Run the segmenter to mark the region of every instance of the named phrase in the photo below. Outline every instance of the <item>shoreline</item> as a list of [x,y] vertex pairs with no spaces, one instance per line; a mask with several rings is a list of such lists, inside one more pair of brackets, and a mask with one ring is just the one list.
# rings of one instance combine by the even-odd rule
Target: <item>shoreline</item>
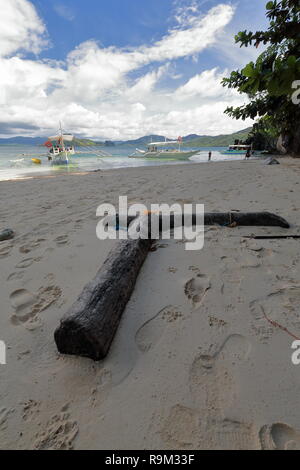
[[[67,176],[71,176],[86,175],[96,173],[106,173],[112,171],[114,172],[117,171],[129,170],[142,168],[142,169],[162,167],[167,167],[171,168],[177,165],[175,164],[163,163],[159,165],[147,166],[142,166],[114,168],[102,168],[92,170],[72,171],[71,172],[62,170],[61,174],[50,174],[51,170],[52,169],[46,170],[50,173],[44,174],[40,174],[30,173],[23,176],[1,180],[0,179],[0,183],[11,181],[21,181],[39,179],[44,178],[44,179],[60,177]],[[179,166],[192,165],[196,166],[204,164],[229,163],[238,163],[244,161],[244,158],[240,158],[242,159],[236,160],[205,161],[193,162],[194,161],[180,162]],[[259,161],[263,162],[263,160],[272,157],[278,159],[295,159],[288,155],[280,155],[272,154],[264,156],[256,156],[249,159],[248,162]]]

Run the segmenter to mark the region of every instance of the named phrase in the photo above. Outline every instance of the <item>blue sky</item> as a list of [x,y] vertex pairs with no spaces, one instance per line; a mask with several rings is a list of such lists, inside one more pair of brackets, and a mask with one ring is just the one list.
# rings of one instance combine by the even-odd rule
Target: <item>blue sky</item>
[[[178,27],[176,20],[176,9],[192,3],[187,1],[161,0],[112,0],[106,1],[100,0],[31,0],[46,23],[52,45],[47,49],[41,52],[40,57],[60,60],[64,60],[68,53],[81,43],[91,39],[98,41],[103,47],[115,46],[119,48],[136,47],[157,41],[163,37],[169,29]],[[199,0],[194,3],[200,5],[200,11],[202,15],[214,6],[223,3],[236,6],[236,13],[227,31],[232,36],[243,29],[256,30],[267,27],[265,15],[265,0],[243,0],[235,1]],[[185,76],[189,70],[194,73],[202,69],[219,65],[232,66],[230,60],[213,50],[208,50],[201,54],[201,63],[195,64],[194,60],[179,60],[176,66],[185,69]]]
[[[243,29],[258,30],[267,27],[264,0],[217,1],[213,0],[150,0],[146,2],[139,0],[0,0],[3,26],[0,41],[1,64],[7,72],[2,83],[4,99],[0,113],[0,134],[21,134],[48,132],[59,116],[71,130],[85,136],[109,138],[129,138],[150,132],[174,134],[194,132],[212,134],[229,132],[245,127],[250,123],[234,122],[222,114],[227,102],[241,103],[241,98],[219,89],[220,78],[234,68],[240,67],[259,54],[254,48],[241,49],[233,43],[233,35]],[[21,74],[25,78],[22,85],[18,79]],[[15,79],[15,94],[12,88]]]

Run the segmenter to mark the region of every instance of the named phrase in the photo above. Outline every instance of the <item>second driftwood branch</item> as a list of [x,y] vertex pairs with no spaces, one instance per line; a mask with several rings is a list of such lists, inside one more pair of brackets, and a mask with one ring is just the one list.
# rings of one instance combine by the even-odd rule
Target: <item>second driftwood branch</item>
[[[276,226],[284,228],[289,228],[290,226],[286,220],[280,216],[269,212],[235,212],[233,211],[224,213],[218,212],[211,212],[213,213],[206,212],[204,215],[204,225],[213,225],[228,226],[232,225],[243,226]],[[178,223],[178,217],[171,213],[169,217],[170,223],[170,228],[172,229],[180,223],[183,226],[185,222],[183,213],[181,216],[181,221]],[[164,215],[161,214],[157,215],[154,213],[148,213],[148,220],[149,232],[151,229],[151,219],[152,215],[155,217],[159,217],[159,224],[160,232],[162,229]],[[127,216],[127,228],[135,220],[135,216]],[[196,226],[197,220],[196,214],[192,214],[192,224]],[[117,226],[119,223],[119,217],[117,214]]]

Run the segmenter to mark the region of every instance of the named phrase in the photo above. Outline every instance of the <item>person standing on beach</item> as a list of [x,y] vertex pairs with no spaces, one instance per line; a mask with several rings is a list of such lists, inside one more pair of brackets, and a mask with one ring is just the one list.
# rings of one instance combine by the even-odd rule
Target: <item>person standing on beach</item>
[[251,151],[248,147],[246,154],[245,155],[245,159],[251,158],[250,157],[251,155]]
[[208,161],[211,161],[212,152],[210,151],[209,150],[208,157]]

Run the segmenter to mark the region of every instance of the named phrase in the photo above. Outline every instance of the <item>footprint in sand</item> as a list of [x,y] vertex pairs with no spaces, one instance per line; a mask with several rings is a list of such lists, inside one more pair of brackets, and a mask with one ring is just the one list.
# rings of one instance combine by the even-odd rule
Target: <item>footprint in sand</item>
[[114,384],[112,378],[112,371],[108,369],[103,368],[97,376],[97,380],[94,387],[91,391],[91,395],[90,399],[92,407],[99,406],[104,402],[108,397]]
[[61,288],[57,286],[49,286],[47,287],[43,287],[39,289],[38,294],[38,302],[37,302],[33,305],[32,312],[35,314],[41,312],[45,310],[61,296],[62,292]]
[[15,312],[15,313],[12,317],[12,323],[17,324],[22,323],[28,321],[33,315],[31,310],[31,306],[36,302],[37,298],[36,296],[25,289],[18,289],[11,293],[10,298],[11,304]]
[[210,280],[204,275],[198,275],[197,278],[193,278],[186,282],[184,289],[185,294],[187,298],[191,301],[194,308],[198,308],[201,304],[205,296],[207,291],[211,288]]
[[274,423],[272,424],[263,426],[260,431],[259,436],[262,450],[300,450],[300,432],[294,429],[288,425],[284,423]]
[[236,368],[240,363],[248,358],[251,350],[251,345],[247,338],[238,334],[233,334],[228,336],[219,349],[212,354],[202,354],[196,357],[191,367],[189,380],[191,392],[195,403],[198,409],[202,409],[205,414],[206,412],[208,418],[215,416],[222,416],[225,410],[233,404],[235,399],[235,386],[234,373]]
[[33,264],[34,260],[34,258],[27,258],[29,259],[25,259],[19,262],[15,267],[20,269],[27,268]]
[[71,450],[73,447],[73,442],[77,435],[79,430],[77,422],[70,420],[70,413],[63,412],[53,416],[46,425],[44,430],[37,434],[34,444],[34,449],[41,450]]
[[69,240],[69,239],[68,235],[61,235],[63,236],[58,236],[55,240],[55,241],[58,246],[67,244]]
[[36,240],[31,242],[20,247],[19,249],[20,253],[24,253],[25,254],[29,253],[34,250],[40,247],[41,243],[44,241],[46,241],[46,239],[38,239]]
[[10,245],[1,246],[0,251],[0,258],[3,258],[9,255],[13,247],[13,245],[12,244],[8,244]]
[[249,304],[252,319],[251,320],[251,327],[253,331],[258,338],[262,343],[267,343],[273,335],[275,330],[275,326],[274,326],[267,320],[265,315],[269,316],[268,315],[273,313],[271,309],[271,312],[264,304],[257,301],[254,301]]
[[298,308],[299,303],[300,299],[300,283],[298,282],[294,282],[290,281],[285,284],[281,287],[279,292],[284,295],[285,299],[285,302],[288,306],[290,304],[297,307]]
[[200,421],[200,417],[197,411],[182,405],[177,404],[171,408],[169,415],[165,421],[164,425],[161,432],[161,437],[165,444],[167,444],[168,448],[177,449],[196,449],[199,439]]
[[243,262],[240,267],[243,268],[257,268],[261,266],[261,256],[258,252],[252,251],[252,253],[247,254],[247,255],[243,261]]
[[7,281],[10,281],[19,280],[23,278],[24,274],[23,272],[13,272],[15,273],[11,273],[7,278]]
[[22,403],[23,408],[23,412],[22,419],[26,421],[27,420],[31,419],[37,415],[40,411],[39,408],[41,403],[31,399],[30,399],[27,401]]
[[6,426],[7,422],[8,419],[10,414],[12,414],[15,410],[12,408],[9,409],[4,407],[2,408],[0,408],[0,428],[4,428]]
[[229,364],[234,365],[239,362],[246,360],[249,356],[251,349],[251,345],[247,338],[239,334],[230,334],[214,354],[201,355],[196,358],[196,362],[207,366],[208,362],[212,367],[218,362],[225,361]]
[[19,325],[29,322],[26,326],[30,329],[35,329],[41,325],[41,321],[37,316],[37,314],[45,310],[61,296],[62,290],[57,286],[50,286],[46,287],[41,287],[36,295],[25,289],[18,289],[11,293],[10,300],[15,313],[12,315],[11,320],[14,325]]
[[246,247],[251,251],[257,252],[257,253],[261,252],[260,253],[264,251],[264,248],[260,245],[256,243],[257,242],[250,240],[248,243],[248,240],[242,240],[242,243],[245,243]]
[[260,448],[257,432],[252,424],[235,421],[226,418],[221,420],[213,419],[209,420],[202,413],[195,409],[189,408],[178,404],[171,408],[170,413],[165,422],[161,432],[162,439],[168,449],[204,449],[208,448],[212,449],[233,450],[251,450]]
[[173,306],[167,306],[156,314],[156,315],[144,323],[138,330],[135,336],[135,340],[139,350],[143,352],[147,352],[152,347],[157,344],[162,335],[165,328],[167,324],[177,320],[183,317],[183,316],[179,309]]
[[236,421],[224,418],[221,422],[211,422],[206,432],[205,432],[203,445],[206,447],[205,443],[209,444],[213,449],[232,450],[254,450],[259,448],[259,439],[255,428],[253,424]]
[[247,338],[242,335],[238,334],[232,334],[225,340],[221,347],[215,355],[220,361],[225,361],[230,362],[231,365],[234,365],[245,360],[249,357],[251,350],[251,346],[250,342]]

